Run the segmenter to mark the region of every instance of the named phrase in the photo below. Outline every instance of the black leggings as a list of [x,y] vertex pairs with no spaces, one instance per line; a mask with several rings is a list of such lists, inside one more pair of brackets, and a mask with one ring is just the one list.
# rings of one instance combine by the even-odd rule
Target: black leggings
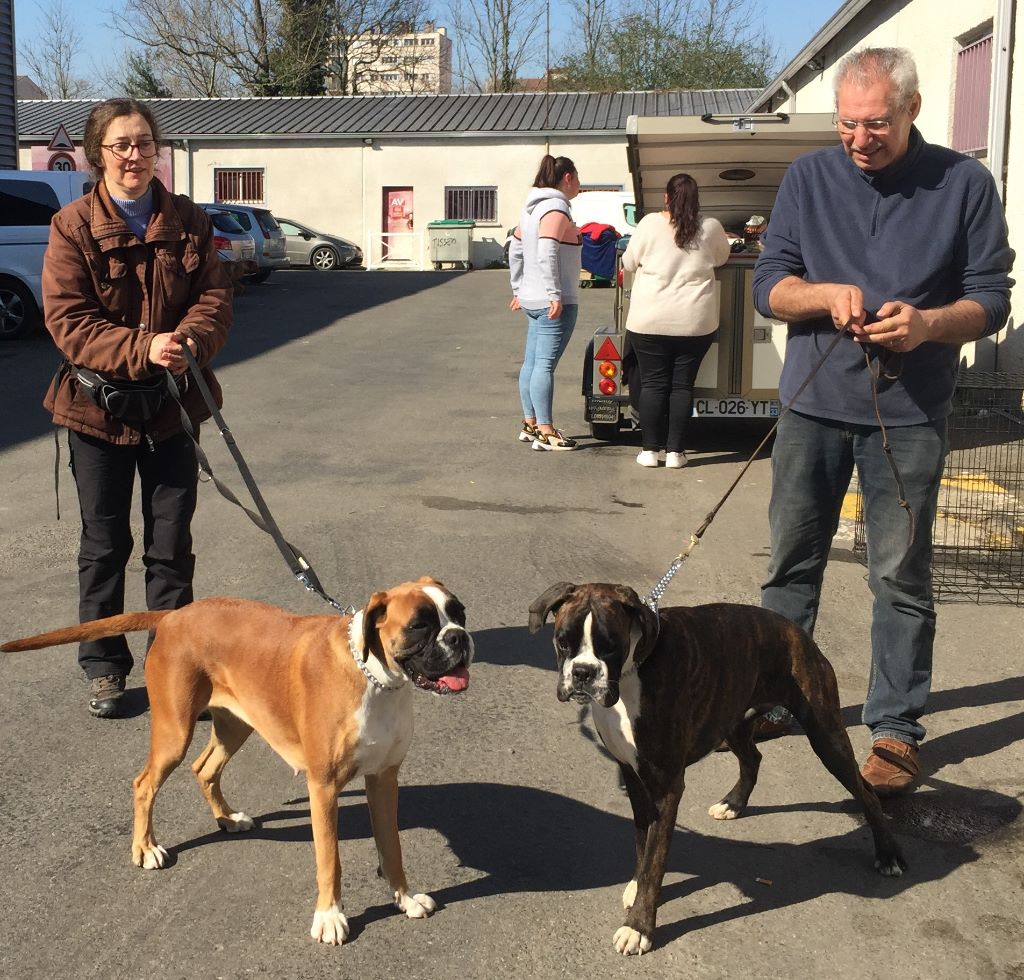
[[627,330],[627,337],[638,362],[640,377],[639,411],[643,450],[678,452],[684,452],[686,425],[692,411],[694,383],[702,361],[713,341],[714,334],[693,337],[639,334]]
[[[140,446],[121,446],[72,431],[68,434],[72,469],[77,485],[82,521],[79,561],[79,610],[82,623],[124,612],[125,572],[134,544],[130,523],[135,475],[140,477],[144,543],[143,557],[147,605],[150,610],[179,608],[193,600],[192,582],[195,562],[190,527],[197,500],[197,467],[195,446],[184,432],[159,442],[151,450],[144,441]],[[80,644],[79,663],[89,679],[110,674],[128,675],[134,660],[123,635]]]

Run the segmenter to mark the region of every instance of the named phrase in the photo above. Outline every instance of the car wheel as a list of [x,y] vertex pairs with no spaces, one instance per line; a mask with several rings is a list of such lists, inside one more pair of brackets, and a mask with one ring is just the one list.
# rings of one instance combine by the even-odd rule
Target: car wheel
[[607,442],[613,442],[618,440],[620,433],[620,429],[619,424],[607,422],[591,422],[590,427],[591,435],[595,440]]
[[39,312],[31,292],[21,283],[15,280],[1,280],[0,285],[0,341],[16,339],[28,335],[39,323]]
[[310,265],[315,269],[321,271],[331,271],[338,267],[338,257],[336,252],[331,248],[327,246],[322,246],[313,250],[310,256]]
[[266,282],[269,278],[273,271],[271,268],[266,270],[263,270],[245,277],[242,280],[248,284],[257,284]]

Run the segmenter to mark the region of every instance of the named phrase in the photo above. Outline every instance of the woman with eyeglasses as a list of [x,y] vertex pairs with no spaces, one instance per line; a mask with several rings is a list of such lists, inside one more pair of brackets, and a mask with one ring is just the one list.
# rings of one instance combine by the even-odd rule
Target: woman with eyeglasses
[[[167,374],[173,375],[194,432],[210,414],[196,386],[188,384],[185,347],[193,354],[219,404],[221,390],[208,366],[225,342],[232,318],[230,283],[214,247],[210,218],[186,197],[170,193],[154,175],[161,141],[158,124],[150,108],[133,99],[112,99],[98,104],[87,118],[83,149],[97,181],[91,191],[54,216],[42,276],[45,323],[64,359],[43,401],[56,425],[66,427],[82,520],[79,556],[79,612],[82,623],[118,614],[124,611],[125,570],[133,548],[130,520],[135,474],[139,474],[143,523],[146,602],[149,609],[174,609],[191,602],[194,559],[190,526],[196,503],[198,469],[194,442],[183,426],[182,409],[169,394]],[[124,635],[81,644],[78,659],[90,684],[88,709],[96,717],[117,717],[124,712],[123,691],[134,661]]]

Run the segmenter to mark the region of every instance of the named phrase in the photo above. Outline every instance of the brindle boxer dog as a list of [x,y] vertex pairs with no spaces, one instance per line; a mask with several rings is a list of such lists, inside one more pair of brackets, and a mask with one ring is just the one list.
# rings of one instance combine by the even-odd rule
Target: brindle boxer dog
[[709,812],[715,819],[734,819],[743,812],[756,781],[761,755],[753,741],[754,720],[774,705],[785,705],[801,723],[818,758],[862,806],[875,843],[875,867],[885,876],[899,876],[907,866],[888,828],[876,795],[863,780],[841,718],[837,684],[831,666],[808,635],[782,616],[753,606],[726,603],[662,609],[657,615],[628,586],[560,583],[551,587],[530,606],[530,632],[539,631],[550,612],[555,614],[554,643],[559,671],[558,700],[590,704],[596,728],[606,748],[618,760],[633,810],[636,833],[636,869],[622,896],[627,918],[612,940],[623,955],[650,951],[655,929],[657,904],[687,767],[711,752],[725,739],[740,763],[739,781]]
[[411,918],[424,918],[437,908],[430,895],[410,893],[403,866],[397,819],[398,772],[411,741],[413,730],[412,688],[445,695],[466,690],[474,648],[461,602],[439,582],[427,577],[373,594],[365,607],[353,616],[298,616],[265,604],[234,598],[206,598],[177,610],[129,613],[3,644],[3,651],[26,650],[155,628],[155,638],[144,663],[151,715],[150,753],[145,767],[134,781],[133,863],[146,869],[164,868],[169,852],[154,839],[151,813],[158,789],[186,755],[199,713],[208,705],[213,723],[209,743],[191,766],[218,825],[227,832],[251,831],[254,820],[226,803],[219,784],[226,763],[255,729],[295,771],[306,770],[319,893],[310,934],[320,942],[339,945],[348,937],[349,923],[342,911],[337,797],[349,780],[363,774],[380,867],[398,908]]

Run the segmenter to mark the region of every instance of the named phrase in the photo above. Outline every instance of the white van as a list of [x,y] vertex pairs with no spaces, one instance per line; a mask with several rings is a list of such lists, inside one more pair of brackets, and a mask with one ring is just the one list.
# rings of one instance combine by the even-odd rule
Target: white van
[[50,222],[56,212],[92,187],[90,174],[75,171],[63,172],[0,170],[0,341],[9,340],[26,335],[41,323],[41,277],[44,254],[48,243]]
[[592,190],[580,192],[570,203],[574,223],[579,227],[592,223],[611,225],[621,236],[630,235],[636,224],[636,209],[632,192]]

